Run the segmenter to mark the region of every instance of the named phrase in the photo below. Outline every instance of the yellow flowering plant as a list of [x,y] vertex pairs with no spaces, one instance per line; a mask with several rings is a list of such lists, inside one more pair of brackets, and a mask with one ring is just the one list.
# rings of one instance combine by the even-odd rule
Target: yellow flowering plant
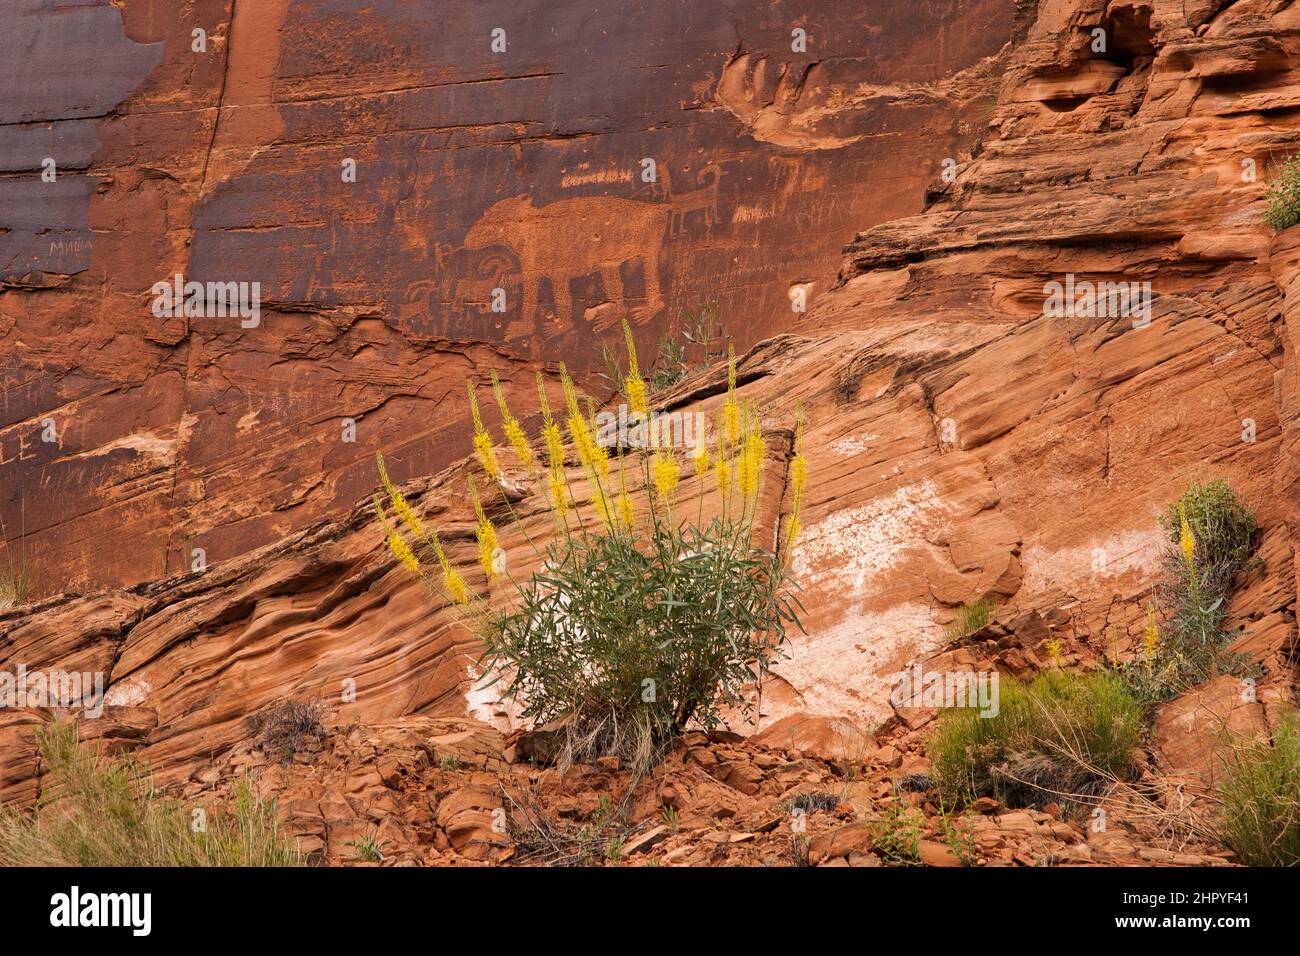
[[1224,480],[1192,483],[1162,514],[1159,522],[1168,542],[1167,575],[1153,587],[1153,600],[1146,606],[1140,646],[1129,660],[1112,662],[1147,707],[1167,701],[1221,674],[1261,677],[1258,664],[1245,654],[1228,649],[1236,633],[1223,628],[1235,575],[1251,563],[1258,526],[1255,514]]
[[[473,383],[468,388],[477,474],[468,478],[479,569],[469,580],[456,569],[434,528],[420,518],[388,477],[381,454],[377,456],[384,497],[376,496],[376,512],[394,557],[461,610],[483,644],[483,678],[520,704],[522,716],[539,724],[563,719],[568,743],[563,761],[615,754],[643,770],[690,724],[715,728],[728,708],[748,716],[749,690],[781,655],[788,625],[798,626],[799,604],[789,569],[808,472],[800,413],[787,472],[791,506],[773,548],[760,545],[755,526],[770,451],[757,405],[740,400],[733,351],[712,452],[701,433],[688,455],[673,447],[609,447],[589,398],[585,402],[565,364],[558,368],[564,408],[553,411],[542,375],[537,376],[540,430],[535,443],[509,408],[498,376],[490,376],[507,452],[499,451],[483,417]],[[503,483],[534,489],[554,523],[546,537],[520,523]],[[506,566],[496,520],[507,516],[533,551],[533,571],[519,581]],[[640,415],[651,414],[630,328],[625,325],[629,367],[621,388],[628,406]],[[696,508],[682,507],[685,495],[697,497]]]

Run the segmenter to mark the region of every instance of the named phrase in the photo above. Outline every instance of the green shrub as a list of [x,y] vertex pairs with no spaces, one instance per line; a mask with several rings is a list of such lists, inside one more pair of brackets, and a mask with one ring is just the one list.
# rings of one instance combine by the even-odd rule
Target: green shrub
[[1225,481],[1216,480],[1192,485],[1177,500],[1168,505],[1159,522],[1169,541],[1167,579],[1155,588],[1158,601],[1164,610],[1165,628],[1158,627],[1155,608],[1149,608],[1142,656],[1123,664],[1113,662],[1133,691],[1149,709],[1223,673],[1259,677],[1260,669],[1248,657],[1225,650],[1232,637],[1222,627],[1235,573],[1245,568],[1253,553],[1258,525],[1254,514]]
[[[728,384],[711,450],[702,435],[689,457],[692,475],[682,476],[683,461],[671,443],[657,447],[601,436],[592,402],[583,403],[567,370],[561,365],[567,429],[580,469],[573,469],[539,373],[543,456],[508,407],[496,375],[491,378],[503,430],[518,470],[512,478],[532,484],[537,502],[546,501],[555,531],[548,541],[518,522],[492,435],[484,425],[473,382],[468,384],[475,452],[482,475],[469,476],[469,497],[476,515],[479,568],[470,580],[451,559],[436,529],[429,527],[394,486],[377,455],[381,482],[396,520],[390,525],[383,500],[376,495],[376,512],[395,558],[458,609],[483,643],[484,688],[499,682],[533,724],[564,723],[559,763],[613,754],[640,773],[691,723],[716,728],[726,707],[748,715],[748,692],[780,654],[788,624],[798,625],[789,554],[797,539],[807,467],[799,423],[785,483],[790,506],[770,548],[760,545],[754,529],[768,450],[758,406],[739,401],[734,354],[728,362]],[[494,522],[507,514],[533,550],[536,570],[522,582],[513,577]],[[623,323],[629,362],[622,389],[631,412],[645,416],[649,406],[630,327]],[[687,505],[677,493],[689,481],[696,498]],[[641,476],[638,498],[628,489]],[[710,486],[716,492],[705,522]]]
[[1265,223],[1275,231],[1281,231],[1300,222],[1300,152],[1286,159],[1278,169],[1269,183],[1265,196],[1268,205],[1264,218]]
[[1053,669],[1028,684],[1004,679],[1000,685],[997,715],[983,718],[975,708],[953,708],[941,714],[928,751],[944,805],[961,806],[981,796],[993,796],[1009,805],[1032,806],[1063,799],[1082,800],[1102,790],[1110,777],[1124,779],[1132,770],[1132,752],[1142,737],[1142,707],[1117,674],[1104,672],[1080,675]]
[[524,702],[522,715],[542,724],[564,717],[574,731],[570,741],[576,759],[614,752],[636,767],[643,767],[693,719],[709,730],[719,724],[722,706],[748,709],[742,691],[772,659],[784,637],[786,623],[796,620],[790,598],[783,594],[784,579],[768,553],[751,546],[748,529],[718,518],[702,530],[657,523],[645,542],[623,535],[580,537],[551,548],[547,567],[524,586],[516,607],[490,622],[485,638],[487,661],[510,675],[506,694]]
[[1194,560],[1200,584],[1218,595],[1230,586],[1232,576],[1244,567],[1253,552],[1258,523],[1254,513],[1225,481],[1218,479],[1203,483],[1193,483],[1176,501],[1169,504],[1160,519],[1160,524],[1173,549],[1173,560],[1181,564],[1185,562],[1181,552],[1182,520],[1184,516],[1194,539]]
[[982,597],[973,602],[961,605],[957,610],[957,617],[946,626],[944,635],[945,643],[953,643],[972,635],[992,622],[996,609],[995,603],[987,597]]
[[37,733],[45,770],[40,801],[30,814],[7,808],[0,809],[0,866],[301,866],[298,845],[281,831],[275,802],[256,798],[245,780],[237,783],[232,806],[207,808],[203,827],[195,833],[193,811],[199,808],[165,796],[153,787],[147,772],[131,758],[112,759],[79,742],[74,724],[49,724]]
[[1217,832],[1221,841],[1235,853],[1241,863],[1251,866],[1300,866],[1300,720],[1290,714],[1278,726],[1271,742],[1263,737],[1240,744],[1227,758],[1227,775],[1219,787],[1223,804]]
[[943,812],[940,817],[939,828],[941,839],[962,866],[971,867],[979,864],[979,847],[975,835],[975,826],[969,812],[960,816]]
[[[674,334],[666,333],[660,337],[657,356],[648,377],[647,384],[651,395],[669,388],[695,373],[708,369],[726,353],[723,344],[731,338],[718,318],[716,302],[706,303],[698,312],[685,311],[682,316],[681,328]],[[627,376],[627,359],[607,343],[600,343],[599,352],[604,371],[601,376],[616,387],[620,387]]]

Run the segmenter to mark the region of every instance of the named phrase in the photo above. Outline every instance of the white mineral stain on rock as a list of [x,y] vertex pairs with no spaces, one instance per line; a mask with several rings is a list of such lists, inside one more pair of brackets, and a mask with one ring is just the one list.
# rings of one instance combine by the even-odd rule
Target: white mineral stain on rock
[[803,702],[791,707],[765,707],[767,723],[801,710],[816,714],[848,717],[871,726],[884,721],[893,713],[889,701],[894,673],[901,669],[897,662],[938,647],[941,629],[931,621],[928,605],[900,604],[880,612],[849,613],[833,626],[794,638],[784,648],[790,656],[772,670],[800,693]]
[[866,434],[859,436],[852,436],[839,439],[829,444],[829,450],[843,457],[848,457],[868,451],[872,442],[878,440],[881,436],[873,434]]
[[867,587],[876,576],[890,568],[901,554],[918,540],[919,533],[944,507],[933,482],[927,481],[903,487],[889,495],[858,506],[844,509],[805,529],[795,549],[793,564],[794,574],[805,591],[815,590],[849,604],[854,597],[865,597]]
[[[891,676],[899,667],[898,662],[937,646],[941,630],[931,619],[928,604],[912,601],[884,608],[867,609],[875,582],[889,572],[907,552],[921,544],[921,532],[946,520],[946,509],[933,482],[926,480],[858,506],[846,508],[807,528],[796,549],[793,568],[807,607],[809,595],[818,595],[817,609],[836,608],[831,618],[808,624],[809,634],[793,637],[785,648],[789,656],[773,669],[803,697],[797,710],[874,722],[888,718]],[[785,713],[769,712],[770,719],[779,719]]]
[[106,692],[104,698],[104,704],[110,706],[137,706],[143,704],[152,688],[148,682],[143,680],[132,682],[127,682],[115,685]]
[[1072,593],[1079,593],[1088,582],[1099,584],[1101,580],[1110,579],[1136,572],[1152,577],[1159,573],[1166,544],[1164,534],[1157,527],[1116,533],[1081,546],[1056,548],[1035,544],[1025,548],[1021,558],[1024,571],[1023,583],[1019,597],[1022,601],[1055,589],[1068,582]]

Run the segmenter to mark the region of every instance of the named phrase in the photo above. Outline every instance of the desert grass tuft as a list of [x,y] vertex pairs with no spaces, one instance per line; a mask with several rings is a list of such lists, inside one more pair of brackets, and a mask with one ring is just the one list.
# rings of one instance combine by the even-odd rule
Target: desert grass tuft
[[246,779],[236,783],[231,801],[224,805],[187,804],[165,795],[155,788],[146,769],[129,757],[113,759],[80,742],[74,725],[51,723],[38,731],[38,743],[45,768],[40,801],[31,813],[8,808],[0,809],[0,866],[126,866],[149,867],[196,866],[297,866],[303,862],[296,842],[282,831],[275,802],[256,797]]
[[960,606],[953,621],[946,626],[944,634],[945,643],[950,644],[964,639],[974,634],[992,622],[996,612],[996,604],[986,596]]
[[1294,713],[1287,716],[1275,730],[1271,742],[1266,736],[1238,743],[1225,757],[1226,775],[1219,787],[1222,804],[1217,834],[1222,843],[1233,850],[1240,862],[1249,866],[1300,866],[1300,721]]
[[930,742],[929,753],[939,792],[946,805],[961,807],[981,796],[992,796],[1009,805],[1034,806],[1062,799],[1082,804],[1096,795],[1109,778],[1124,779],[1131,775],[1134,750],[1143,735],[1143,706],[1119,676],[1108,671],[1082,675],[1052,669],[1029,683],[1001,680],[997,714],[985,717],[975,708],[955,708],[943,712]]

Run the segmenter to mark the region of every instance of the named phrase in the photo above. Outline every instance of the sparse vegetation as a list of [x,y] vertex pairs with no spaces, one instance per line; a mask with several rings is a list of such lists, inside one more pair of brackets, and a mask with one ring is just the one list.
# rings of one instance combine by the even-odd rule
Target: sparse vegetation
[[787,852],[787,860],[793,867],[809,867],[813,865],[811,859],[811,844],[807,837],[802,835],[792,835]]
[[327,734],[321,721],[325,711],[325,705],[318,701],[293,699],[278,703],[248,718],[248,725],[266,752],[277,755],[285,763],[310,744],[322,742]]
[[785,812],[800,811],[807,813],[819,811],[833,812],[839,805],[841,801],[840,796],[824,791],[815,791],[813,792],[799,793],[783,803],[780,808]]
[[1271,741],[1266,736],[1239,743],[1226,757],[1227,773],[1220,786],[1222,807],[1218,830],[1219,839],[1236,854],[1240,862],[1249,866],[1300,866],[1300,719],[1291,713],[1276,728]]
[[628,823],[626,804],[615,803],[606,795],[601,795],[596,806],[581,823],[558,818],[546,809],[536,790],[502,788],[502,795],[510,810],[507,819],[508,833],[518,852],[516,860],[521,863],[534,863],[553,866],[589,866],[604,863],[619,865],[624,861],[626,843],[646,825]]
[[1168,580],[1156,589],[1156,599],[1165,612],[1165,627],[1158,625],[1156,605],[1149,607],[1141,656],[1126,662],[1112,661],[1131,689],[1149,709],[1223,673],[1260,677],[1258,667],[1247,656],[1227,651],[1231,636],[1222,629],[1234,575],[1249,564],[1257,531],[1256,517],[1225,481],[1217,480],[1192,485],[1161,515],[1160,524],[1169,541]]
[[974,708],[954,708],[942,713],[928,749],[940,793],[946,805],[962,806],[980,796],[991,795],[1010,806],[1034,806],[1053,801],[1084,801],[1102,790],[1110,779],[1125,779],[1131,772],[1133,751],[1142,735],[1142,705],[1119,676],[1109,671],[1080,675],[1051,669],[1030,683],[1002,680],[998,714],[985,718]]
[[955,815],[945,812],[939,817],[939,831],[941,839],[961,865],[967,867],[977,866],[979,860],[979,850],[974,834],[974,827],[968,814]]
[[130,757],[113,759],[80,742],[74,725],[50,723],[37,733],[44,770],[41,799],[31,813],[8,808],[0,809],[0,866],[293,866],[303,864],[296,842],[281,831],[276,803],[255,797],[246,779],[236,783],[230,804],[183,803],[155,789],[147,770]]
[[21,542],[15,555],[15,543],[9,540],[3,521],[0,521],[0,536],[5,542],[5,554],[3,563],[0,563],[0,611],[27,602],[31,594],[31,570],[27,559],[25,529],[25,509],[24,512],[24,528],[19,537]]
[[606,862],[617,865],[623,862],[623,849],[626,839],[622,836],[617,836],[605,843],[604,852]]
[[1265,196],[1267,207],[1264,217],[1265,223],[1277,233],[1300,222],[1300,152],[1289,157],[1278,167],[1269,183]]
[[353,859],[368,862],[382,863],[385,859],[383,850],[391,842],[387,840],[378,840],[377,832],[357,838],[350,843],[354,850]]
[[[647,380],[650,395],[665,390],[695,373],[710,368],[726,354],[723,344],[730,339],[717,315],[717,302],[706,303],[698,312],[685,311],[682,317],[682,326],[678,332],[662,334],[658,346],[658,353]],[[604,367],[603,377],[616,388],[620,388],[627,377],[625,362],[618,349],[603,342],[600,346],[601,361]]]
[[975,601],[959,606],[955,619],[945,627],[944,637],[945,643],[950,644],[964,639],[974,634],[992,622],[996,611],[996,605],[989,597],[981,597]]
[[444,772],[455,772],[463,769],[465,765],[463,760],[458,757],[453,756],[441,757],[439,763],[439,768]]
[[920,842],[924,829],[924,816],[919,810],[907,808],[900,804],[894,804],[885,811],[883,818],[877,825],[873,846],[887,864],[908,866],[920,864]]

